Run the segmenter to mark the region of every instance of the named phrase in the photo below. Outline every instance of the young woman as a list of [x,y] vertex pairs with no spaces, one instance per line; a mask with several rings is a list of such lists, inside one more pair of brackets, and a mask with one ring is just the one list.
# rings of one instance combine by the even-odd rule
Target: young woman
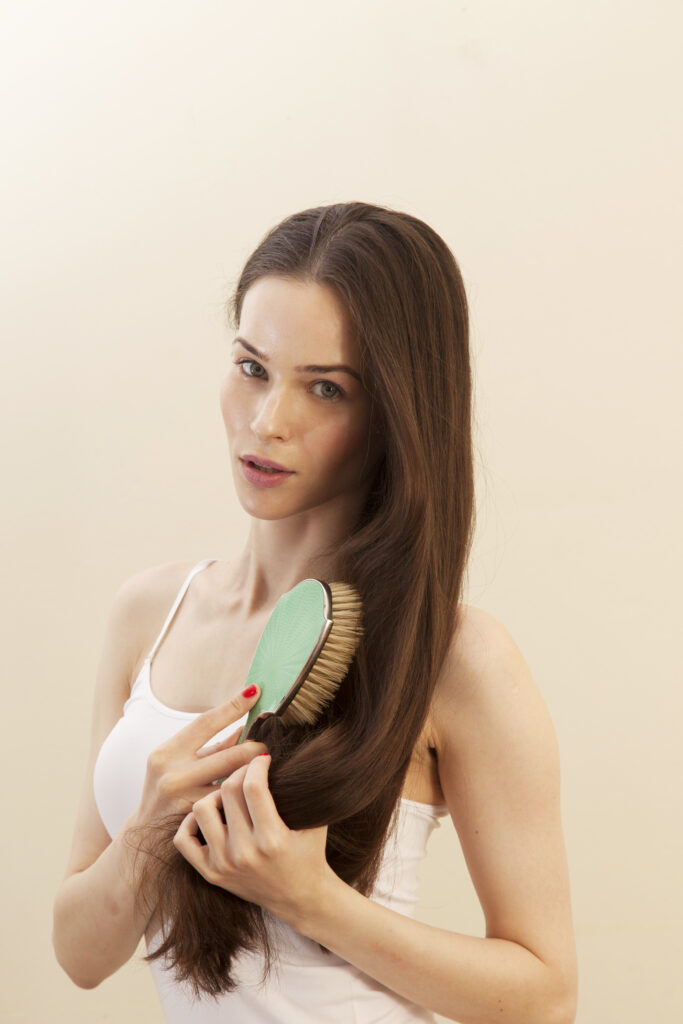
[[[560,818],[558,753],[551,721],[522,656],[502,623],[460,600],[473,526],[473,474],[467,302],[460,273],[448,246],[430,227],[410,215],[358,202],[305,210],[276,225],[248,259],[231,302],[236,331],[219,396],[238,499],[253,521],[240,559],[164,565],[138,574],[123,585],[112,606],[96,688],[90,760],[67,871],[55,901],[54,942],[58,961],[77,985],[92,988],[130,959],[144,933],[165,1013],[169,1022],[397,1022],[433,1020],[433,1012],[463,1023],[569,1024],[575,1017],[576,971],[567,871]],[[261,632],[280,596],[306,577],[352,582],[363,598],[363,639],[339,694],[320,722],[287,757],[255,740],[236,746],[239,728],[258,693],[241,692]],[[241,898],[255,915],[251,934],[240,934],[229,975],[190,901],[175,903],[176,946],[157,956],[169,919],[137,897],[142,876],[156,870],[154,858],[136,855],[129,837],[174,814],[177,859],[206,898]],[[486,920],[485,938],[437,928],[412,919],[418,868],[430,831],[450,813]],[[266,928],[276,964],[263,983],[259,923]]]

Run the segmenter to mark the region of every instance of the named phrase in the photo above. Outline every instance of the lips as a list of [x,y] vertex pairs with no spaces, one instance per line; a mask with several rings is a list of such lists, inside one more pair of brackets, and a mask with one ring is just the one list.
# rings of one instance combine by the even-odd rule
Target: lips
[[283,472],[292,472],[282,465],[259,455],[251,454],[246,454],[240,457],[243,462],[252,464],[258,468],[264,467],[267,469],[277,470]]

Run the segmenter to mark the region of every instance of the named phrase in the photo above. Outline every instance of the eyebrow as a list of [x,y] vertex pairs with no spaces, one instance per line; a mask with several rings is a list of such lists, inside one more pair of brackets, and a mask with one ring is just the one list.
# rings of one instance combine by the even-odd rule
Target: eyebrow
[[[321,372],[333,372],[338,371],[345,372],[353,377],[360,383],[362,383],[360,375],[353,369],[346,364],[324,365],[314,365],[298,366],[294,367],[295,371],[316,373]],[[236,337],[233,342],[233,345],[238,342],[250,352],[265,362],[269,361],[267,357],[256,348],[240,337]]]

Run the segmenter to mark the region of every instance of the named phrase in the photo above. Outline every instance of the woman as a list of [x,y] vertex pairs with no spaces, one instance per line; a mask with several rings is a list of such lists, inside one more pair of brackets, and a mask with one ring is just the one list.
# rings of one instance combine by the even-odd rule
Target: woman
[[[576,972],[567,872],[560,819],[558,756],[552,724],[522,656],[505,628],[491,616],[459,601],[473,527],[471,396],[467,306],[461,276],[450,250],[432,229],[412,216],[360,202],[302,211],[273,228],[248,260],[231,303],[236,336],[220,393],[237,496],[253,521],[244,552],[233,564],[209,558],[195,566],[172,563],[141,573],[122,586],[112,608],[96,690],[90,761],[67,872],[55,902],[54,944],[59,961],[78,986],[92,988],[131,958],[143,933],[168,1021],[432,1021],[432,1011],[459,1022],[571,1022],[575,1016]],[[239,692],[262,630],[280,596],[306,577],[350,581],[363,597],[364,636],[348,675],[322,721],[286,756],[258,741],[234,745],[243,719],[259,693]],[[166,885],[159,885],[159,909],[136,898],[141,879],[157,871],[153,857],[136,858],[129,836],[173,814],[177,857],[207,901],[222,895],[253,910],[253,929],[239,934],[239,956],[221,962],[191,902],[169,904]],[[431,830],[445,812],[452,816],[486,919],[486,938],[433,928],[412,918],[417,866]],[[270,936],[277,963],[262,986],[259,982]],[[175,915],[174,940],[162,956],[162,935]]]

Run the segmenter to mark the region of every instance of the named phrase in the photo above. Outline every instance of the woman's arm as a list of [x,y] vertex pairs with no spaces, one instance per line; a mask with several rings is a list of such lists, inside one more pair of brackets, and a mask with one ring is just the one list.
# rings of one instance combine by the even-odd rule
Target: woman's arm
[[467,609],[442,674],[433,709],[440,780],[485,917],[486,939],[462,935],[417,922],[366,899],[335,876],[327,876],[327,886],[301,919],[288,922],[404,997],[464,1024],[504,1021],[522,1024],[572,1024],[576,1011],[576,965],[567,867],[560,819],[559,764],[554,728],[521,654],[502,624],[478,609]]
[[[154,618],[162,619],[179,585],[179,573],[184,578],[188,566],[175,563],[136,575],[121,588],[114,601],[108,623],[95,692],[89,761],[67,871],[54,902],[53,944],[58,962],[78,987],[93,988],[127,962],[134,953],[151,917],[137,904],[137,871],[142,866],[125,836],[129,829],[175,813],[184,813],[198,799],[215,789],[211,781],[225,776],[265,749],[264,745],[250,742],[235,747],[240,729],[215,749],[197,756],[197,751],[223,728],[237,721],[254,705],[258,695],[246,698],[239,693],[230,701],[198,716],[153,752],[148,761],[140,805],[112,841],[104,827],[94,799],[93,770],[100,746],[119,717],[129,693],[132,670],[140,649],[139,636],[149,639],[150,605],[158,606]],[[162,601],[150,600],[150,589],[161,594]]]
[[[559,809],[559,772],[556,739],[549,716],[520,652],[505,629],[487,614],[468,608],[448,656],[433,704],[440,780],[486,920],[486,938],[463,935],[421,923],[366,898],[338,878],[324,859],[326,827],[292,832],[280,819],[267,786],[268,758],[259,757],[222,784],[221,790],[198,802],[177,831],[176,846],[208,880],[259,904],[403,997],[463,1024],[504,1021],[508,1024],[571,1024],[575,1018],[576,968],[567,871]],[[208,844],[202,847],[195,836],[199,826]],[[228,826],[218,816],[221,802]]]
[[132,671],[138,654],[136,642],[140,631],[141,591],[145,582],[142,573],[123,584],[116,595],[108,619],[96,682],[92,716],[89,758],[66,873],[55,898],[53,922],[53,944],[58,962],[76,984],[84,988],[93,988],[133,956],[148,921],[135,908],[132,852],[124,840],[125,827],[113,842],[103,825],[94,799],[93,770],[100,746],[122,713],[123,705],[129,694]]
[[124,830],[135,822],[131,818],[122,831],[108,843],[91,866],[67,875],[59,890],[54,905],[53,944],[58,962],[76,985],[83,988],[94,988],[130,959],[147,927],[148,917],[136,906],[134,868],[131,849],[125,843]]

